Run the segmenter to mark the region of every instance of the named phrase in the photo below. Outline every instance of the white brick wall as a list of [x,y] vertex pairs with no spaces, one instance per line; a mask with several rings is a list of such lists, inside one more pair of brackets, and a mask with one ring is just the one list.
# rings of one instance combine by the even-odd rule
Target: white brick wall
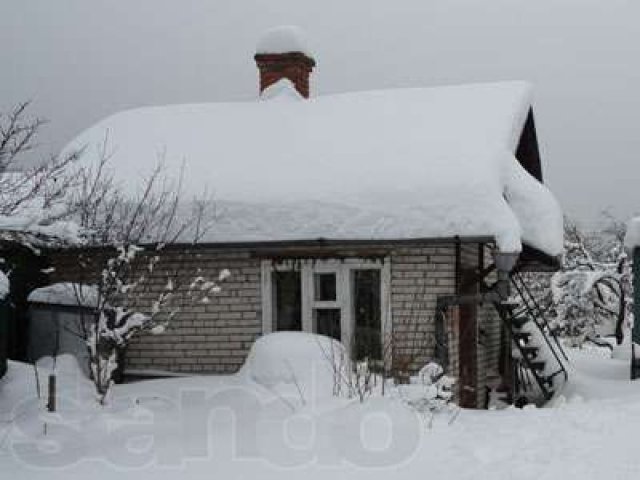
[[[142,335],[132,343],[127,353],[127,366],[131,369],[158,369],[178,372],[229,373],[237,371],[243,363],[252,344],[262,332],[261,313],[260,257],[254,256],[249,249],[227,250],[201,247],[189,250],[168,250],[162,253],[162,259],[155,271],[143,296],[147,300],[154,298],[166,283],[168,272],[176,272],[186,279],[192,279],[195,273],[215,279],[222,268],[229,268],[232,276],[226,281],[220,294],[212,298],[209,304],[186,304],[163,335]],[[390,304],[393,334],[393,362],[396,369],[412,374],[434,356],[435,336],[434,314],[438,297],[456,293],[455,244],[440,245],[376,247],[386,252],[391,261]],[[50,257],[57,270],[51,281],[78,280],[77,256],[73,254],[57,254]],[[456,376],[458,371],[457,319],[451,314],[447,323],[450,351],[449,373]],[[484,371],[489,371],[496,364],[499,348],[495,351],[495,329],[490,327],[491,346],[478,359]],[[332,249],[336,254],[354,256],[360,251],[357,247],[350,246],[344,249]],[[492,325],[492,315],[481,313],[483,325]]]
[[[450,245],[415,247],[401,247],[393,250],[391,256],[391,313],[393,329],[393,350],[394,370],[407,370],[412,374],[433,357],[435,344],[435,326],[434,317],[437,299],[441,295],[452,295],[455,291],[455,245]],[[457,361],[457,350],[455,355],[450,355],[451,360]]]
[[[132,342],[126,354],[127,369],[146,369],[204,373],[229,373],[237,371],[241,367],[252,344],[261,333],[260,261],[250,255],[249,251],[232,251],[198,248],[190,251],[167,250],[162,252],[161,259],[141,294],[141,305],[149,305],[167,283],[167,276],[179,277],[178,282],[187,286],[197,274],[216,280],[220,271],[226,267],[232,274],[224,283],[221,293],[211,298],[208,304],[185,304],[162,335],[141,335]],[[53,281],[72,280],[76,281],[84,275],[79,271],[73,254],[62,254],[51,257],[56,269]]]

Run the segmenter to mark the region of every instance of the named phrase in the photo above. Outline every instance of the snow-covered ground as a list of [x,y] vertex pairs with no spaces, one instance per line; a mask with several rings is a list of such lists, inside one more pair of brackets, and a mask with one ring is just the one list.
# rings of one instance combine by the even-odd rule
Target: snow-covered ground
[[[572,350],[571,382],[551,407],[487,411],[447,410],[431,418],[417,414],[399,398],[374,398],[363,403],[312,393],[311,387],[325,388],[330,377],[321,365],[306,372],[300,348],[280,377],[276,359],[258,351],[239,374],[232,376],[204,376],[147,381],[115,386],[108,408],[99,409],[92,400],[92,389],[69,357],[60,357],[58,367],[61,396],[58,416],[34,415],[35,380],[32,366],[11,362],[7,376],[0,381],[0,461],[1,478],[20,479],[126,479],[272,478],[341,479],[414,478],[566,479],[637,478],[640,473],[640,456],[637,443],[640,420],[640,384],[628,382],[629,364],[625,354],[612,358],[601,350]],[[46,376],[47,365],[41,365],[40,376]]]

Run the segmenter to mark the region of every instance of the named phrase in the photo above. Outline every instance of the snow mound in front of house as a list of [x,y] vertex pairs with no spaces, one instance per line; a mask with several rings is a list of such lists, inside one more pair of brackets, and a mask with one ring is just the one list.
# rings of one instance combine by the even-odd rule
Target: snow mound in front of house
[[[203,242],[250,242],[307,240],[384,240],[467,237],[493,238],[504,252],[520,252],[523,243],[557,257],[563,250],[562,211],[550,191],[527,172],[514,156],[531,104],[531,87],[523,82],[357,92],[318,96],[304,101],[294,98],[287,82],[280,82],[269,91],[269,101],[179,105],[136,109],[113,115],[79,135],[65,150],[84,148],[83,161],[93,164],[99,160],[105,138],[109,138],[110,167],[115,183],[131,196],[139,196],[143,181],[161,160],[168,178],[181,179],[185,197],[207,191],[214,194],[216,206],[212,227],[199,239]],[[185,241],[194,239],[187,231]]]
[[342,344],[328,337],[302,332],[278,332],[262,336],[253,345],[240,375],[269,389],[277,391],[285,395],[292,395],[307,403],[312,399],[327,398],[337,393],[336,387],[341,384],[348,360],[345,348]]
[[56,381],[56,412],[65,414],[69,418],[79,418],[94,411],[97,405],[97,399],[94,386],[81,369],[76,358],[69,354],[63,354],[56,357],[42,357],[33,365],[13,361],[9,361],[7,373],[0,380],[0,423],[9,423],[19,418],[21,422],[16,427],[29,431],[42,429],[42,422],[47,420],[45,414],[48,397],[49,379],[51,375],[55,375]]

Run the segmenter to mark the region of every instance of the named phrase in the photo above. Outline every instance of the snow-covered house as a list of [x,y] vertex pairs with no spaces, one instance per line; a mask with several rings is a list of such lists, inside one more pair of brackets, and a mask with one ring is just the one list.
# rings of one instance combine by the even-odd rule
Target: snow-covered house
[[[97,160],[106,131],[113,148],[112,167],[123,188],[133,190],[162,153],[167,169],[178,174],[184,161],[184,184],[188,192],[214,191],[218,216],[210,232],[197,244],[178,243],[165,247],[162,260],[187,276],[197,271],[207,275],[228,267],[231,275],[220,293],[206,304],[186,305],[163,335],[141,337],[126,353],[129,371],[234,372],[241,366],[256,337],[276,330],[303,330],[333,336],[354,347],[355,355],[384,358],[398,374],[418,368],[430,358],[438,357],[459,380],[462,405],[485,406],[488,387],[512,385],[511,334],[526,340],[504,302],[510,272],[555,267],[562,252],[562,212],[550,191],[544,185],[532,109],[531,86],[522,82],[355,92],[320,96],[309,95],[309,79],[316,62],[293,28],[282,28],[266,33],[255,54],[260,76],[260,99],[255,101],[141,108],[112,115],[83,133],[67,148],[86,147],[85,161]],[[51,251],[52,281],[73,280],[77,267],[77,250]],[[525,359],[540,348],[523,344]],[[531,369],[541,375],[546,366],[533,365]]]

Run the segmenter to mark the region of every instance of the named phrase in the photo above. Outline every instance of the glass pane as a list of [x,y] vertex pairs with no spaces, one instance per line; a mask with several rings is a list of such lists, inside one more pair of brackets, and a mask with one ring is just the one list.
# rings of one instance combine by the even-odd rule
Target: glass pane
[[382,359],[381,320],[381,283],[380,270],[369,269],[371,270],[354,270],[352,278],[355,332],[355,354],[357,359]]
[[301,313],[301,277],[300,272],[294,271],[289,271],[277,272],[273,273],[274,298],[275,302],[275,331],[288,330],[302,330]]
[[336,301],[336,273],[314,273],[314,297],[316,301]]
[[316,328],[316,333],[331,337],[337,340],[341,340],[340,315],[340,309],[314,309],[314,316]]

